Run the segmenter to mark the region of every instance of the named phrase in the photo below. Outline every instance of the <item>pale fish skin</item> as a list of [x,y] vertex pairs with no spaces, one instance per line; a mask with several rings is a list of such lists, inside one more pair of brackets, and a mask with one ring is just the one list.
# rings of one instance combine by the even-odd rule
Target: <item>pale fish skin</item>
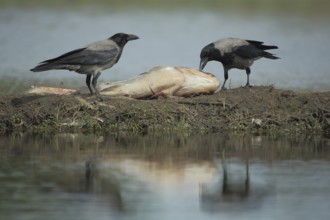
[[[160,96],[169,97],[187,97],[202,94],[214,94],[220,86],[220,82],[213,74],[202,72],[192,68],[184,67],[160,66],[153,68],[149,71],[139,75],[136,77],[128,80],[110,83],[101,83],[98,88],[101,95],[112,97],[127,97],[136,99],[151,98],[155,98]],[[60,88],[44,87],[40,86],[29,90],[28,93],[41,94],[56,94],[60,95],[71,94],[89,94],[89,89],[85,86],[78,90],[72,90]]]
[[160,67],[155,67],[149,71],[142,74],[132,79],[124,81],[112,83],[100,84],[101,95],[112,96],[121,96],[139,99],[140,98],[155,97],[162,96],[169,97],[173,96],[184,97],[202,94],[211,94],[215,92],[220,85],[219,80],[213,75],[209,73],[205,73],[192,68],[184,67],[158,66]]
[[76,90],[63,88],[52,87],[40,86],[31,86],[31,89],[28,90],[27,93],[30,94],[51,95],[49,94],[58,95],[69,95],[76,94],[80,93]]

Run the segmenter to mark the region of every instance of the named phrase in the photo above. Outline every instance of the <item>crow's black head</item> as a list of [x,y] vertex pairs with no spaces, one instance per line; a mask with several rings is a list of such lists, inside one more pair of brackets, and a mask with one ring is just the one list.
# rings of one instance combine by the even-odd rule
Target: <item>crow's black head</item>
[[109,39],[114,41],[114,42],[118,44],[118,46],[122,47],[126,45],[125,44],[129,41],[139,39],[139,37],[135,35],[132,34],[118,33],[114,35],[109,38]]
[[203,48],[200,54],[200,63],[199,70],[202,71],[207,63],[208,63],[208,61],[216,60],[218,56],[221,53],[215,47],[214,43],[210,43],[212,44],[209,44]]

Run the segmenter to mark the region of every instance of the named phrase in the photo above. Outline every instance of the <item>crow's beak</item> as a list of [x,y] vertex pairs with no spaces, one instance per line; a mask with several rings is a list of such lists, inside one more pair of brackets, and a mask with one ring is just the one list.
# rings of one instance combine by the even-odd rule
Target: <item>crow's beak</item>
[[135,35],[131,34],[129,36],[128,34],[127,41],[135,40],[139,39],[139,37]]
[[206,58],[201,58],[199,69],[199,71],[202,71],[207,63],[208,61],[208,59]]

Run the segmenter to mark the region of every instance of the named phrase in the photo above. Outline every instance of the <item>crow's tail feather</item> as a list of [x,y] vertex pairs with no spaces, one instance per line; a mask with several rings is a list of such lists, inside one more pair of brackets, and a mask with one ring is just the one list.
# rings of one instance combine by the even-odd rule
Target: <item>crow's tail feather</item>
[[263,45],[259,45],[258,48],[264,50],[278,49],[278,47],[276,46]]
[[60,69],[65,69],[65,65],[61,64],[44,63],[41,63],[35,67],[29,70],[35,72],[40,72],[49,70]]
[[278,49],[278,47],[276,46],[271,45],[273,46],[271,46],[262,44],[264,43],[264,42],[252,40],[247,40],[247,42],[249,42],[251,44],[255,46],[259,49],[263,50]]
[[270,59],[281,59],[275,55],[265,51],[262,53],[262,57]]

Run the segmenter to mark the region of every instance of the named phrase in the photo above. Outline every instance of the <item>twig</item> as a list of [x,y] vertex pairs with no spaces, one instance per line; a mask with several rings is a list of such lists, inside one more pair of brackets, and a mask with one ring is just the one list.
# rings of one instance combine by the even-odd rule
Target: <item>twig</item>
[[182,101],[181,101],[176,102],[180,104],[193,105],[206,105],[210,106],[211,105],[220,106],[224,106],[225,108],[228,107],[226,108],[231,108],[233,107],[229,105],[224,103],[225,102],[198,102]]

